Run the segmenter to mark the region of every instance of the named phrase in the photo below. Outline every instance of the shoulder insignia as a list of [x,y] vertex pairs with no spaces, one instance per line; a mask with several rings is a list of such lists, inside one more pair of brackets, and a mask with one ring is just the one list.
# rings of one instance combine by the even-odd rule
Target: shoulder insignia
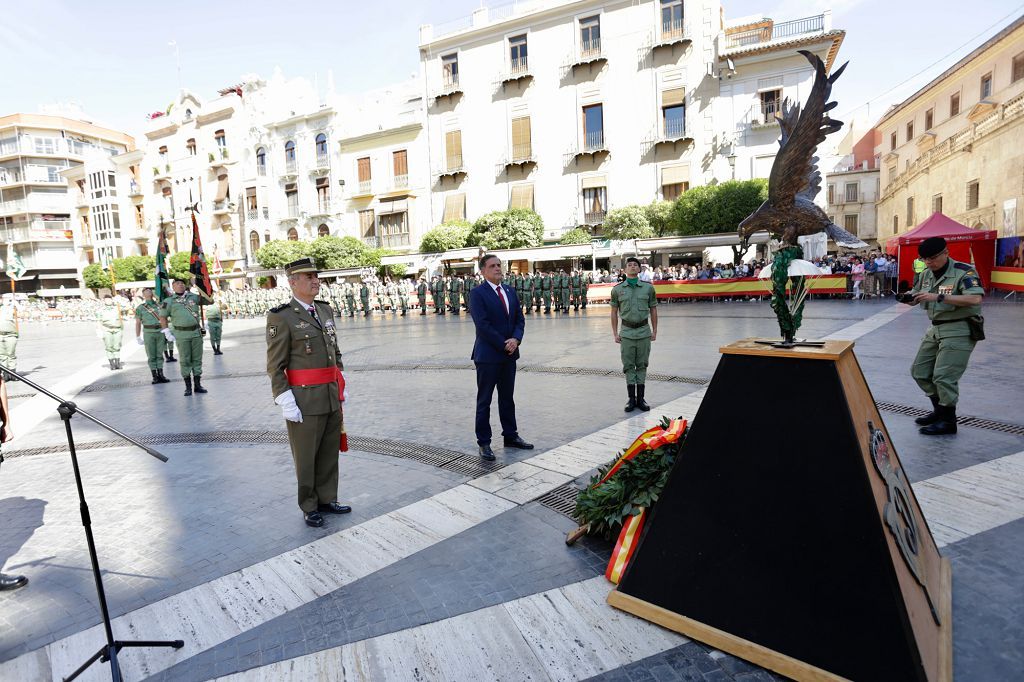
[[289,303],[285,303],[274,307],[270,309],[270,312],[277,313],[281,312],[289,307]]
[[973,269],[971,265],[966,263],[958,262],[954,262],[954,268],[961,270],[970,271]]

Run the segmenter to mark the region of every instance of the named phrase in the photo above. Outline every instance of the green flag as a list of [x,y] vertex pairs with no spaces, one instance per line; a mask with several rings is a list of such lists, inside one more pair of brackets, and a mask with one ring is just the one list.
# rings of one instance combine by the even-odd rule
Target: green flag
[[162,221],[159,227],[159,233],[156,260],[155,285],[154,287],[156,300],[161,302],[168,294],[170,290],[167,268],[168,247]]
[[20,257],[17,253],[12,242],[8,242],[7,247],[8,258],[7,265],[4,272],[13,280],[20,279],[26,271],[26,269]]

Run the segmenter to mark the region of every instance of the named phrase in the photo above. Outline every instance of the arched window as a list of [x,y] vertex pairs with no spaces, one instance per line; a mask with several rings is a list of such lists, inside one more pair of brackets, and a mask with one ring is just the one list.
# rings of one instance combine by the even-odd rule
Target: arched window
[[318,228],[318,236],[330,236],[330,231],[329,227],[325,224],[320,224]]
[[295,143],[290,140],[285,143],[285,158],[286,162],[290,163],[294,163],[295,159]]
[[287,235],[287,240],[292,241],[298,241],[298,233],[296,228],[289,228]]
[[256,150],[256,163],[258,175],[262,176],[266,176],[266,152],[265,148],[261,147]]
[[316,153],[318,157],[327,155],[327,139],[325,133],[321,133],[316,136],[315,144],[316,142]]
[[260,247],[260,241],[258,233],[255,231],[251,231],[249,237],[250,255],[254,255],[258,251]]

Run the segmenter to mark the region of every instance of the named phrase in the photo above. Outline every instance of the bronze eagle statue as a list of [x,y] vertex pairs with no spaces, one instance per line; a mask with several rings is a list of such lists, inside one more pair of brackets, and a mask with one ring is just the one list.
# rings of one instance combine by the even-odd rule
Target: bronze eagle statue
[[767,200],[753,213],[740,223],[738,233],[744,245],[755,232],[766,230],[785,245],[797,245],[797,237],[825,231],[837,244],[850,248],[866,248],[867,244],[854,235],[831,222],[823,210],[813,202],[820,189],[821,173],[816,165],[820,158],[814,155],[818,145],[825,140],[826,136],[841,129],[844,123],[829,117],[828,112],[837,106],[837,102],[828,102],[832,86],[847,66],[847,61],[829,77],[821,58],[808,51],[798,51],[815,67],[815,78],[811,92],[803,108],[787,99],[783,101],[782,115],[777,117],[781,127],[780,149],[774,161],[769,179]]

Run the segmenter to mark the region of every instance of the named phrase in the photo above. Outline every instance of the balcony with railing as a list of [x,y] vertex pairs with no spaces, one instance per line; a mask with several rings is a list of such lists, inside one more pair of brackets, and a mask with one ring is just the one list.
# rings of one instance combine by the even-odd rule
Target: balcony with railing
[[668,144],[673,144],[681,142],[693,142],[693,138],[686,133],[685,119],[680,118],[678,119],[664,119],[659,129],[655,142],[659,144],[663,143]]
[[296,160],[292,159],[286,161],[280,175],[281,179],[290,178],[294,179],[297,175],[297,165]]
[[591,210],[583,212],[583,225],[588,226],[597,226],[603,224],[607,213],[607,210]]
[[447,177],[455,178],[459,175],[467,175],[462,154],[459,154],[451,154],[446,156],[444,163],[434,174],[435,178],[440,179]]
[[4,169],[0,169],[0,186],[18,184],[22,182],[22,174],[18,168],[6,168]]
[[570,65],[573,68],[584,65],[607,61],[607,56],[604,51],[601,40],[599,37],[581,41],[573,58]]
[[379,239],[383,248],[397,248],[410,246],[410,235],[407,231],[400,233],[382,235]]
[[778,120],[775,115],[782,115],[782,105],[781,100],[775,100],[763,101],[760,106],[755,108],[752,113],[749,126],[753,129],[773,128],[778,126]]
[[354,182],[351,192],[350,198],[361,198],[370,197],[375,194],[372,179]]
[[216,200],[213,202],[212,213],[215,215],[223,215],[229,213],[234,208],[234,204],[225,198],[224,200]]
[[132,180],[129,187],[128,195],[133,198],[142,197],[143,193],[140,186],[136,181]]
[[311,211],[311,215],[316,216],[327,216],[332,214],[331,199],[319,199]]
[[410,185],[409,176],[408,174],[402,174],[398,175],[394,175],[391,182],[390,191],[395,192],[403,191],[409,189]]
[[0,202],[0,215],[10,215],[25,212],[27,205],[25,199],[15,199],[6,201]]
[[269,220],[269,207],[261,207],[247,209],[246,218],[247,222],[256,222],[262,220],[264,221]]
[[595,158],[599,155],[609,153],[604,136],[603,129],[597,130],[586,131],[576,149],[572,151],[573,158],[577,160],[582,157],[587,156]]
[[508,66],[502,75],[500,81],[503,86],[509,83],[531,78],[532,74],[529,68],[528,57],[522,57],[510,59]]
[[318,175],[326,174],[330,169],[330,156],[328,152],[324,151],[316,153],[315,166],[311,172]]
[[89,204],[89,200],[84,192],[79,191],[74,193],[74,204],[76,208],[88,208]]
[[440,86],[435,92],[432,99],[436,102],[441,99],[448,97],[454,97],[463,93],[462,87],[460,86],[459,75],[445,72],[442,77],[442,81]]
[[171,164],[162,164],[153,167],[153,174],[155,182],[169,179],[171,172]]
[[663,20],[656,34],[653,46],[654,49],[693,42],[689,36],[682,18],[677,19]]
[[365,236],[361,238],[363,244],[372,248],[381,248],[381,239],[376,236]]
[[300,206],[296,205],[288,205],[285,210],[283,220],[294,220],[299,218],[301,214]]
[[257,176],[261,177],[265,177],[267,174],[267,168],[265,164],[258,164],[256,168],[257,170]]
[[70,221],[52,221],[34,220],[32,221],[20,221],[0,227],[0,240],[16,242],[65,242],[73,240]]
[[229,158],[229,153],[227,147],[218,147],[216,151],[212,152],[209,152],[208,156],[209,166],[212,168],[226,165],[231,162]]
[[536,163],[536,159],[533,153],[531,143],[520,143],[512,145],[510,156],[502,163],[505,168],[517,166],[522,167]]
[[724,36],[724,42],[723,51],[734,51],[754,48],[824,33],[829,30],[826,14],[821,14],[795,20],[778,23],[767,21],[745,30],[729,32]]

